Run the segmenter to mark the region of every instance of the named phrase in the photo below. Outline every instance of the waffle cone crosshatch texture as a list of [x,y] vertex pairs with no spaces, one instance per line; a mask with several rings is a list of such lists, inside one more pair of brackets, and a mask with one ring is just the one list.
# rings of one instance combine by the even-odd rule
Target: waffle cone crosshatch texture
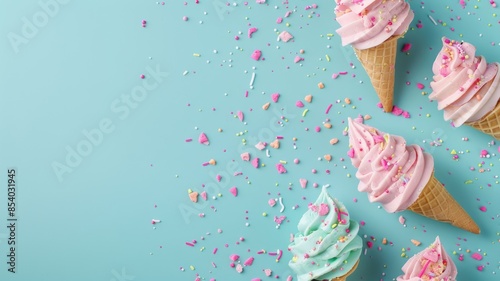
[[[333,1],[219,0],[163,1],[38,0],[34,1],[0,1],[0,98],[0,281],[137,281],[141,280],[220,281],[265,281],[398,280],[406,266],[428,276],[444,268],[447,279],[497,281],[500,258],[499,243],[500,153],[498,112],[500,45],[499,1],[337,0]],[[354,121],[386,133],[373,138],[373,129],[357,131],[357,156],[376,146],[375,157],[383,141],[388,152],[362,167],[353,165],[350,125]],[[404,194],[400,204],[386,204],[396,194]],[[316,202],[323,189],[331,196]],[[373,193],[360,191],[360,185],[369,186]],[[446,263],[434,254],[443,254],[446,248]],[[408,191],[424,189],[420,197]]]

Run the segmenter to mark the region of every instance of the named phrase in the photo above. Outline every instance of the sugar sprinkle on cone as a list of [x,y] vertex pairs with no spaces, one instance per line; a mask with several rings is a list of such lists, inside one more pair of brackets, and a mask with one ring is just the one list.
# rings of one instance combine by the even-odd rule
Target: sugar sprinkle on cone
[[403,34],[391,37],[379,45],[371,48],[361,50],[354,48],[356,54],[358,59],[361,63],[366,71],[377,94],[383,106],[384,112],[392,112],[394,93],[395,67],[397,48],[397,40],[405,34]]
[[414,212],[438,221],[449,223],[457,227],[476,234],[480,234],[480,229],[473,219],[469,215],[436,178],[432,175],[429,181],[418,198],[408,209]]

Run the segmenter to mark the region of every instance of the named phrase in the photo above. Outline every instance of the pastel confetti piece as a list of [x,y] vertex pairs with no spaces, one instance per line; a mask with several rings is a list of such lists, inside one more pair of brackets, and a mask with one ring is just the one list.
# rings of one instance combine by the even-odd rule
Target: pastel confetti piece
[[237,114],[239,120],[243,122],[244,119],[244,115],[242,111],[238,111]]
[[425,88],[425,85],[421,83],[417,83],[416,86],[417,84],[417,88],[421,90]]
[[216,160],[212,159],[211,158],[208,162],[209,164],[213,166],[216,165]]
[[218,174],[217,176],[216,174],[216,178],[217,182],[221,182],[222,176]]
[[402,114],[403,112],[404,111],[400,108],[396,106],[393,106],[392,113],[394,115],[398,116]]
[[300,108],[304,107],[304,105],[302,101],[297,101],[295,105]]
[[325,85],[321,82],[318,83],[318,88],[320,89],[324,89],[325,87]]
[[480,261],[483,259],[482,255],[476,252],[477,253],[474,253],[470,256],[474,259]]
[[251,160],[251,163],[254,168],[258,168],[259,166],[259,158],[255,158]]
[[236,266],[236,270],[238,273],[242,273],[243,271],[243,266],[241,264],[237,264]]
[[249,257],[244,263],[245,266],[250,266],[252,265],[254,261],[254,257]]
[[332,160],[332,156],[329,154],[327,154],[322,157],[329,162]]
[[189,192],[189,197],[191,201],[195,203],[198,202],[198,192],[191,192],[190,194]]
[[264,274],[269,277],[270,276],[272,275],[272,270],[270,269],[264,269]]
[[275,140],[269,144],[272,148],[279,149],[280,145],[280,143],[278,139]]
[[402,216],[399,216],[399,220],[398,218],[400,224],[405,224],[406,219]]
[[250,154],[247,152],[245,152],[240,155],[240,156],[243,161],[250,161]]
[[334,79],[338,78],[339,74],[335,73],[332,74],[332,79]]
[[311,103],[312,101],[313,96],[311,95],[306,95],[304,99],[306,102]]
[[330,139],[329,143],[332,145],[337,144],[339,140],[337,139],[339,138],[334,138]]
[[276,21],[276,23],[281,24],[283,22],[283,18],[282,17],[278,17]]
[[272,198],[268,200],[268,204],[272,207],[274,207],[276,204],[276,200]]
[[203,193],[202,191],[200,195],[205,202],[207,199],[207,195],[206,191],[203,191]]
[[293,277],[289,275],[286,280],[287,281],[293,281]]
[[299,179],[300,186],[303,188],[306,188],[307,186],[308,180],[303,178]]
[[252,38],[252,34],[256,32],[258,29],[254,27],[252,27],[248,29],[248,37],[251,38]]
[[256,50],[251,54],[251,58],[257,61],[259,61],[261,57],[262,53],[260,50]]
[[272,101],[276,103],[278,102],[280,95],[279,93],[273,93],[271,96]]
[[276,163],[276,168],[279,174],[283,174],[287,172],[286,168],[282,165],[284,164],[279,163],[277,165]]
[[283,31],[279,34],[278,38],[284,42],[288,42],[289,40],[293,39],[293,34],[292,36],[289,32],[285,31]]
[[266,103],[262,106],[262,108],[263,110],[267,110],[269,108],[270,104],[270,102]]
[[258,150],[262,150],[266,148],[265,147],[267,146],[267,143],[263,142],[258,142],[255,146]]
[[206,134],[202,132],[199,136],[198,140],[200,144],[209,145],[209,140]]
[[297,63],[305,59],[301,58],[303,57],[298,56],[297,55],[294,59],[294,63]]
[[231,254],[229,258],[231,258],[229,259],[235,262],[238,260],[239,260],[240,256],[236,254]]
[[238,191],[237,187],[231,187],[229,190],[229,191],[232,195],[236,197],[238,195]]
[[421,242],[417,240],[413,239],[411,239],[411,242],[416,246],[422,245],[421,244]]

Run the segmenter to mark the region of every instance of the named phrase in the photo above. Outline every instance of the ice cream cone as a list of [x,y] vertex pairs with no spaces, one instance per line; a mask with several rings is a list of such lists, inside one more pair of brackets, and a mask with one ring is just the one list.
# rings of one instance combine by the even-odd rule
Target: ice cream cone
[[352,274],[356,269],[359,263],[359,260],[358,260],[351,270],[342,276],[338,277],[335,278],[330,281],[346,281],[348,276]]
[[459,204],[448,192],[440,182],[432,175],[429,181],[422,191],[417,200],[407,208],[410,210],[421,215],[431,218],[438,221],[449,223],[455,226],[476,234],[480,233],[479,227],[463,208]]
[[500,101],[495,107],[495,108],[482,118],[476,121],[465,123],[465,124],[475,128],[476,129],[490,135],[499,140],[500,140]]
[[395,71],[395,67],[397,48],[397,40],[405,34],[403,34],[391,37],[378,46],[362,50],[354,48],[354,50],[358,59],[361,63],[366,71],[377,94],[383,106],[384,112],[392,112],[394,92]]

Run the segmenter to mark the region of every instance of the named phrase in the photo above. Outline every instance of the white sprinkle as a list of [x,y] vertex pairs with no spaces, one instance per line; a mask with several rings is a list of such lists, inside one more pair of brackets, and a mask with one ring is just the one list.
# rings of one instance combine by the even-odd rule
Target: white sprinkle
[[435,25],[437,25],[437,23],[430,14],[429,16],[428,14],[428,16],[430,19],[434,24]]
[[266,149],[266,156],[269,157],[270,157],[269,149]]
[[281,213],[284,211],[285,207],[282,202],[282,197],[279,197],[279,202],[281,207],[280,212]]
[[187,75],[187,74],[190,72],[186,70],[186,71],[183,72],[183,76]]
[[253,85],[255,79],[255,75],[256,75],[254,71],[252,74],[252,76],[250,82],[250,84],[248,85],[253,86]]

